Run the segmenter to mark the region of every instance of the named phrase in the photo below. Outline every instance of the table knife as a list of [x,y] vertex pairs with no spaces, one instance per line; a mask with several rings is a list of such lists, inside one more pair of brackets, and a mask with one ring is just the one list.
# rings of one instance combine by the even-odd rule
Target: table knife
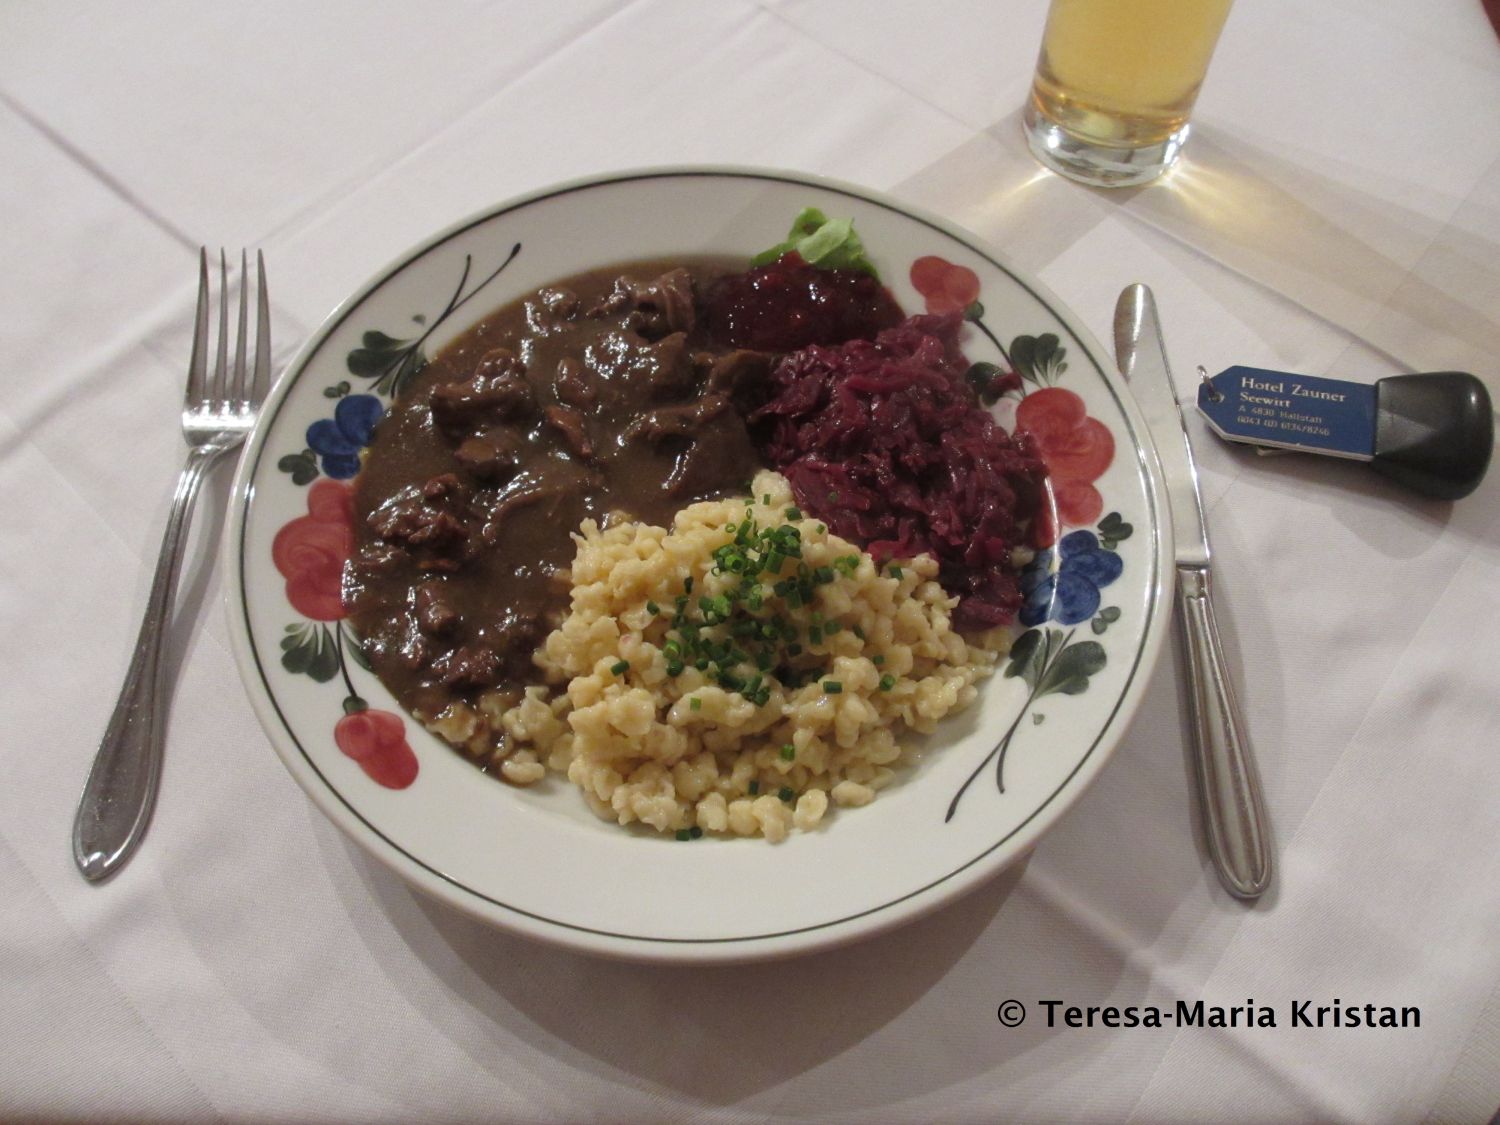
[[1195,775],[1209,853],[1224,888],[1238,899],[1256,899],[1271,885],[1272,861],[1264,802],[1237,701],[1227,672],[1213,607],[1210,552],[1195,463],[1167,360],[1154,298],[1148,287],[1136,283],[1123,291],[1116,306],[1114,325],[1116,360],[1146,420],[1162,468],[1176,543],[1176,604],[1178,628],[1187,669]]

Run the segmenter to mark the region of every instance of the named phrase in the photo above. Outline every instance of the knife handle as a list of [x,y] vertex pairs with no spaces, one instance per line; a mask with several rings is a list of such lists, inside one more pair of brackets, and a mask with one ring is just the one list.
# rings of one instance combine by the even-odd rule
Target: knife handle
[[1178,566],[1176,592],[1179,622],[1187,667],[1195,769],[1209,851],[1223,886],[1238,899],[1255,899],[1271,885],[1272,869],[1266,816],[1259,780],[1244,733],[1244,725],[1227,672],[1214,614],[1210,576],[1207,566]]

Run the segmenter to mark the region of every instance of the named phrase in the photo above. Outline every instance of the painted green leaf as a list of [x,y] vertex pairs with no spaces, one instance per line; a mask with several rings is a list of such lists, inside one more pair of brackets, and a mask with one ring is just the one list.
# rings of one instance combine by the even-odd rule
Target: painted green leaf
[[393,349],[358,348],[349,352],[346,361],[348,369],[352,374],[364,378],[371,378],[381,375],[395,360],[396,354]]
[[1015,370],[1024,380],[1036,382],[1034,358],[1036,341],[1034,337],[1024,335],[1013,338],[1009,350],[1010,359]]
[[965,373],[965,379],[976,391],[983,403],[991,404],[999,398],[995,390],[995,381],[1003,372],[998,365],[986,362],[974,362]]
[[319,683],[327,682],[337,675],[339,664],[334,638],[325,624],[288,626],[288,632],[281,642],[283,668],[294,674],[306,674]]
[[362,342],[365,348],[380,351],[389,351],[399,349],[406,342],[392,337],[378,330],[369,330],[362,334]]
[[1021,677],[1034,691],[1046,659],[1048,647],[1043,629],[1034,628],[1025,632],[1013,642],[1009,654],[1009,661],[1004,672],[1005,677]]
[[1133,526],[1123,520],[1119,512],[1113,511],[1106,515],[1098,524],[1098,530],[1102,539],[1107,539],[1115,543],[1128,539],[1133,533]]
[[1024,380],[1051,385],[1068,368],[1064,357],[1066,351],[1055,334],[1046,333],[1039,336],[1018,336],[1011,342],[1010,357],[1017,372]]
[[289,474],[293,483],[298,486],[307,484],[316,478],[319,473],[316,455],[305,449],[302,453],[285,455],[276,462],[278,469]]
[[1087,689],[1090,677],[1104,668],[1107,660],[1104,648],[1095,641],[1086,641],[1065,647],[1047,667],[1037,687],[1036,693],[1038,697],[1054,693],[1076,695]]

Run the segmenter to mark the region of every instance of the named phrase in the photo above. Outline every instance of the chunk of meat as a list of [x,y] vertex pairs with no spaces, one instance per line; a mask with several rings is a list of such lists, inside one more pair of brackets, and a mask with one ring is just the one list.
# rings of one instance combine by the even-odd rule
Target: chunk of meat
[[431,670],[441,683],[453,688],[472,689],[490,687],[500,680],[502,672],[502,661],[497,652],[487,645],[462,645],[443,653],[432,662]]
[[626,438],[642,438],[654,444],[674,439],[695,438],[707,422],[731,409],[732,404],[725,395],[707,394],[702,399],[650,411],[636,418],[625,430]]
[[419,489],[406,489],[394,495],[370,514],[367,525],[385,542],[405,548],[423,569],[449,569],[467,552],[473,514],[466,492],[454,474],[443,474],[428,481]]
[[436,385],[431,392],[430,405],[434,421],[451,440],[460,441],[493,425],[528,417],[536,411],[535,393],[525,378],[525,367],[510,349],[497,348],[483,356],[470,378]]
[[772,353],[747,349],[737,349],[713,359],[706,382],[708,391],[727,395],[743,410],[757,406],[768,394],[767,383],[775,358]]
[[[665,483],[665,492],[680,502],[706,497],[720,489],[728,467],[749,464],[755,449],[741,416],[726,407],[699,421],[692,440],[676,454],[674,466]],[[664,436],[673,437],[664,430]]]
[[452,634],[460,623],[460,616],[450,603],[441,582],[433,580],[425,582],[416,587],[414,593],[414,607],[419,627],[429,636],[440,637]]
[[669,401],[683,398],[696,391],[699,380],[698,372],[688,354],[687,337],[684,332],[673,332],[652,344],[647,351],[653,398],[659,401]]
[[628,323],[631,329],[648,340],[655,340],[675,332],[691,332],[698,322],[691,275],[684,267],[669,271],[647,282],[636,282],[624,277],[617,279],[611,292],[588,312],[590,316],[613,316],[629,310]]
[[639,320],[632,325],[643,336],[649,339],[658,339],[671,333],[692,331],[696,323],[696,316],[691,275],[687,269],[679,268],[667,272],[647,283],[633,287],[632,292]]
[[528,327],[539,336],[566,330],[569,324],[578,317],[581,305],[580,299],[571,288],[555,286],[539,290],[534,298],[525,302],[525,314]]
[[577,316],[580,306],[580,300],[576,293],[570,288],[554,286],[541,289],[536,296],[538,304],[560,320],[571,320]]
[[492,428],[462,440],[454,454],[455,462],[477,480],[486,484],[502,484],[514,477],[519,466],[521,442],[517,435],[508,429]]
[[557,484],[522,488],[502,497],[489,512],[480,531],[480,538],[486,546],[493,546],[499,542],[501,532],[507,518],[518,510],[546,501],[554,504],[579,486],[575,482],[565,482]]
[[548,424],[558,432],[564,444],[573,455],[583,461],[593,460],[594,451],[582,415],[575,409],[565,406],[553,406],[546,408],[545,417]]
[[598,377],[584,367],[576,358],[569,356],[559,362],[554,386],[559,402],[584,411],[590,410],[598,403]]
[[513,676],[523,677],[532,670],[532,655],[549,630],[548,624],[539,613],[529,610],[507,609],[502,617],[479,631],[480,642],[505,655],[504,662],[506,670]]

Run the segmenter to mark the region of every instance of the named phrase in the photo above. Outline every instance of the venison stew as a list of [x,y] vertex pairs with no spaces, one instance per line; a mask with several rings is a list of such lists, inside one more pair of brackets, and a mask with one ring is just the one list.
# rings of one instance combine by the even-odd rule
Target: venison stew
[[373,668],[406,708],[430,720],[452,700],[502,685],[515,690],[529,678],[531,653],[566,605],[567,587],[557,579],[574,554],[571,536],[585,518],[604,519],[616,511],[659,522],[684,505],[744,485],[758,464],[743,421],[726,397],[737,371],[765,370],[770,357],[712,345],[694,315],[693,281],[729,264],[642,263],[573,276],[499,310],[443,349],[397,400],[376,431],[355,488],[356,547],[345,575],[345,603]]

